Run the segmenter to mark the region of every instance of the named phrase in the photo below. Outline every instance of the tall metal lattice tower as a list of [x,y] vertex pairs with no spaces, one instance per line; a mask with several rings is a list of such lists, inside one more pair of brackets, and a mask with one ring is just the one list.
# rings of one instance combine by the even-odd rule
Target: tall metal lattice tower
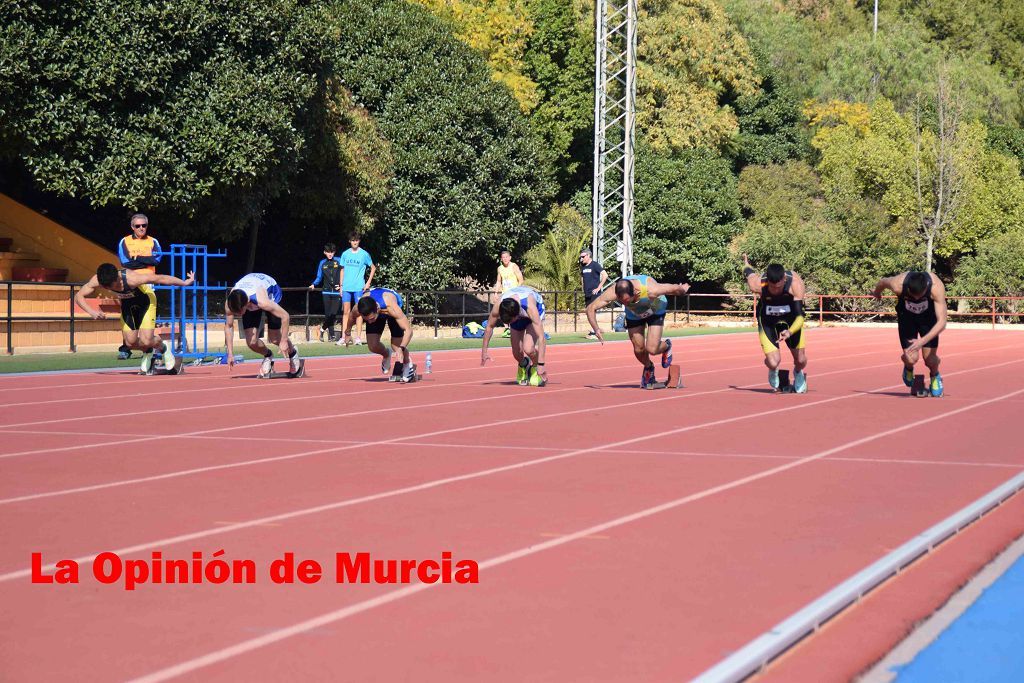
[[633,274],[634,169],[636,89],[637,0],[595,0],[596,47],[594,137],[593,221],[592,246],[595,259],[604,264],[612,254],[620,262],[622,275]]

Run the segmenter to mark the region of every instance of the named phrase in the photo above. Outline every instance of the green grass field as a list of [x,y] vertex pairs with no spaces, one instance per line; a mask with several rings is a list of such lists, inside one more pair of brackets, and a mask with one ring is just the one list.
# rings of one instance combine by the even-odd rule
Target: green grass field
[[[0,374],[7,373],[34,372],[85,369],[126,368],[139,366],[141,355],[134,351],[132,360],[118,361],[114,351],[104,352],[57,353],[47,354],[26,354],[0,357]],[[445,338],[439,339],[418,337],[413,340],[410,348],[415,352],[438,350],[479,349],[481,344],[480,339]],[[360,355],[368,353],[366,346],[341,347],[327,343],[310,343],[299,346],[303,357]],[[674,337],[745,332],[752,332],[753,328],[711,328],[669,329],[666,336]],[[580,333],[553,334],[548,344],[588,343]],[[508,347],[509,343],[506,338],[493,338],[491,348]],[[610,341],[626,339],[626,333],[607,333],[604,338]],[[258,357],[241,344],[236,344],[236,352],[243,350],[247,360]]]

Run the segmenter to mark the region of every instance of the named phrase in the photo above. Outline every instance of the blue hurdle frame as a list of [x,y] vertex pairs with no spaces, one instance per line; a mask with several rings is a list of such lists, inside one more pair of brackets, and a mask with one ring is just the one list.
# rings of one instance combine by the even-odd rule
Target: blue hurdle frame
[[[155,289],[168,291],[170,295],[170,317],[158,320],[160,324],[167,324],[170,328],[170,343],[174,354],[182,358],[193,359],[195,365],[208,361],[215,364],[226,363],[228,358],[226,351],[210,352],[208,344],[208,330],[210,321],[208,305],[208,293],[212,291],[226,291],[227,285],[224,281],[209,285],[209,258],[226,258],[227,250],[209,251],[207,245],[172,244],[170,254],[170,275],[184,280],[190,270],[195,273],[195,281],[187,287],[168,286],[158,285]],[[188,325],[192,325],[190,345],[188,337]],[[199,342],[200,326],[202,330],[202,343]],[[236,356],[236,362],[242,362],[242,356]],[[202,297],[201,319],[199,301]]]

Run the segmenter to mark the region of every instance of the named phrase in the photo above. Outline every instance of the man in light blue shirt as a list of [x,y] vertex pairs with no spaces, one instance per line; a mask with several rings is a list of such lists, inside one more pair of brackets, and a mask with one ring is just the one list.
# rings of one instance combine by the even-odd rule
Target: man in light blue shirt
[[[354,317],[352,311],[364,292],[369,290],[376,271],[376,267],[370,255],[359,247],[361,236],[354,232],[349,235],[349,243],[351,248],[340,255],[341,263],[344,270],[342,285],[343,321],[344,333],[338,344],[351,345],[353,341],[351,334]],[[362,344],[361,334],[362,330],[362,317],[356,321],[356,335],[354,341],[356,345]],[[369,277],[365,277],[367,267],[370,268]]]

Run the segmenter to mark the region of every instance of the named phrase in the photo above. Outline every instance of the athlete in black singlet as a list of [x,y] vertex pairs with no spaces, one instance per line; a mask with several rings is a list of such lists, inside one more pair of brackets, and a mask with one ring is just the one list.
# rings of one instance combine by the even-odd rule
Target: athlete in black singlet
[[194,281],[194,274],[189,272],[186,280],[145,270],[118,270],[113,264],[105,263],[98,266],[97,273],[75,295],[75,303],[94,319],[106,319],[106,314],[90,307],[86,299],[93,295],[97,289],[103,288],[120,301],[124,339],[127,346],[143,350],[142,372],[149,373],[153,360],[152,352],[155,348],[163,354],[165,367],[168,371],[174,370],[176,360],[171,350],[156,333],[156,297],[151,285],[155,284],[179,286],[188,286]]
[[769,384],[774,389],[779,389],[779,378],[778,369],[781,362],[780,342],[784,341],[792,353],[794,364],[794,379],[793,386],[796,393],[807,392],[805,339],[802,333],[805,319],[803,303],[806,292],[802,279],[795,271],[787,271],[781,264],[770,264],[763,275],[757,273],[744,255],[744,274],[751,291],[758,295],[757,308],[757,319],[760,343],[765,354],[765,364],[769,370]]
[[903,352],[901,359],[904,365],[902,379],[908,387],[912,386],[915,365],[921,355],[930,372],[930,390],[933,397],[942,396],[943,384],[939,371],[940,359],[937,354],[940,334],[946,326],[947,312],[944,284],[933,274],[928,272],[909,271],[880,280],[872,293],[876,299],[881,299],[882,293],[888,289],[897,295],[896,311],[898,331]]

